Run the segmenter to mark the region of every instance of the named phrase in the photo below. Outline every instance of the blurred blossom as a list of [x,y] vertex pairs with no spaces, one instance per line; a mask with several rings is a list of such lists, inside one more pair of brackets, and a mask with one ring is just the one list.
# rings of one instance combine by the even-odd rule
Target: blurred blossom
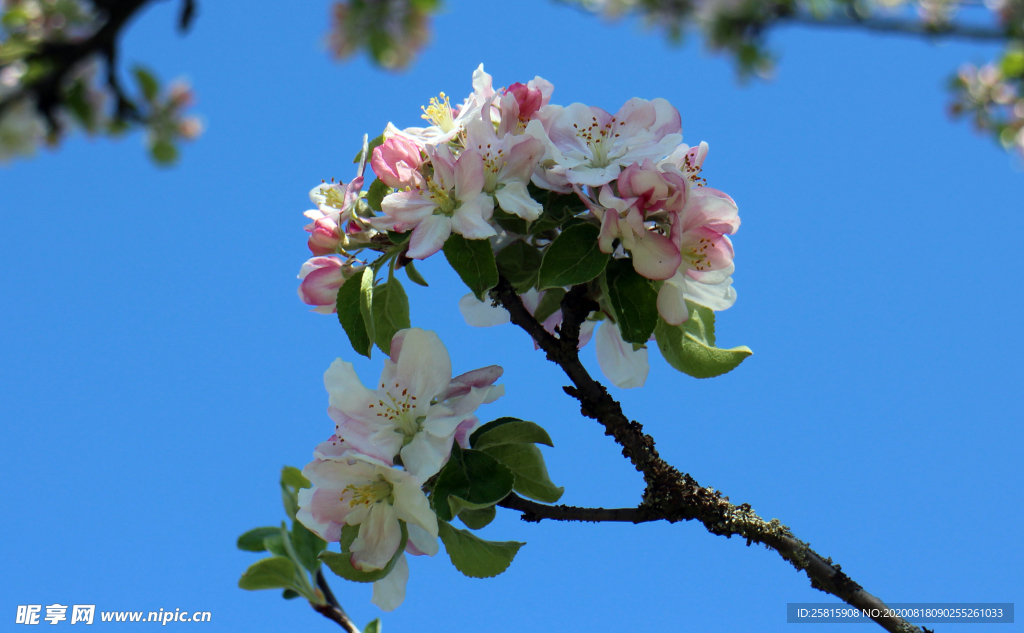
[[438,4],[435,0],[351,0],[347,2],[336,2],[332,8],[332,19],[331,30],[328,36],[328,46],[336,58],[343,59],[351,56],[364,48],[376,63],[385,68],[398,69],[407,66],[429,39],[428,23],[430,14]]
[[[45,123],[31,100],[26,98],[15,102],[6,108],[0,115],[0,164],[5,163],[16,157],[33,155],[36,148],[44,141],[46,128]],[[0,91],[0,99],[4,93]]]

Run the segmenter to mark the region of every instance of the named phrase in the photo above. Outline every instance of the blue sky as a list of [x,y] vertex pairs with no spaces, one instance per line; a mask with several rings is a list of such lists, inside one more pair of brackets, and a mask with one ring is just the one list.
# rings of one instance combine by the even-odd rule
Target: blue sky
[[[501,86],[540,75],[555,84],[554,102],[595,104],[613,112],[630,97],[665,97],[681,111],[685,142],[711,144],[704,176],[738,201],[743,224],[736,238],[738,302],[717,320],[720,346],[750,345],[755,355],[725,377],[701,382],[674,372],[656,355],[646,388],[616,392],[629,416],[642,422],[666,459],[701,482],[780,520],[876,595],[890,602],[1021,602],[1022,592],[1021,384],[1024,187],[1019,161],[945,116],[944,78],[964,60],[988,60],[995,48],[793,28],[772,35],[782,61],[774,80],[739,85],[727,59],[706,54],[696,41],[677,49],[633,24],[612,24],[542,0],[487,4],[450,0],[434,25],[433,42],[407,74],[387,74],[360,60],[337,65],[321,50],[329,3],[284,10],[276,3],[202,3],[193,33],[182,39],[173,31],[175,3],[155,4],[131,29],[122,47],[124,62],[144,61],[165,78],[188,75],[209,130],[170,171],[148,163],[136,136],[117,142],[81,139],[0,172],[0,397],[4,563],[1,629],[7,630],[18,604],[92,604],[100,610],[207,610],[214,616],[206,631],[338,630],[299,601],[237,589],[237,578],[258,556],[233,548],[238,533],[282,520],[276,477],[282,464],[305,465],[314,445],[332,432],[321,375],[336,356],[352,360],[366,383],[377,379],[382,358],[356,358],[334,318],[309,313],[295,296],[296,274],[308,255],[303,228],[308,189],[325,177],[349,178],[362,133],[418,124],[419,106],[442,90],[461,99],[480,61]],[[441,555],[413,560],[407,602],[383,621],[389,631],[526,630],[783,631],[787,602],[832,602],[772,551],[709,535],[699,524],[600,525],[526,524],[504,511],[483,537],[528,542],[506,574],[491,580],[466,579]],[[408,285],[414,324],[440,332],[458,372],[493,363],[504,365],[507,394],[486,412],[535,420],[549,430],[556,447],[545,451],[553,481],[566,487],[565,504],[635,506],[643,484],[611,440],[560,391],[564,380],[513,326],[484,330],[466,327],[455,306],[464,289],[440,257],[420,267],[431,288]],[[334,579],[334,592],[360,625],[379,615],[367,587]],[[798,625],[808,633],[831,625]]]

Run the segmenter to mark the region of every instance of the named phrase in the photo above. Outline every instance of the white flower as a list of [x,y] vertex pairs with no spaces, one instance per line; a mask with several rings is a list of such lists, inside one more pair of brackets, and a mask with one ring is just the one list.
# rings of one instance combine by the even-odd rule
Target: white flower
[[452,379],[450,356],[435,332],[413,328],[398,332],[391,342],[391,358],[386,360],[378,388],[373,391],[362,386],[350,363],[337,359],[323,377],[330,396],[329,414],[336,423],[336,434],[352,448],[390,465],[398,454],[406,470],[424,480],[437,473],[448,458],[460,425],[475,424],[473,413],[480,405],[491,402],[503,394],[503,387],[492,385],[503,374],[500,367],[492,366],[472,371]]
[[338,541],[343,525],[359,526],[358,535],[350,546],[352,566],[362,571],[382,570],[395,555],[401,542],[401,521],[421,527],[427,534],[437,538],[437,520],[421,487],[421,480],[410,473],[394,468],[379,460],[347,449],[339,455],[320,453],[303,469],[303,475],[313,484],[312,488],[299,491],[297,520],[326,541]]

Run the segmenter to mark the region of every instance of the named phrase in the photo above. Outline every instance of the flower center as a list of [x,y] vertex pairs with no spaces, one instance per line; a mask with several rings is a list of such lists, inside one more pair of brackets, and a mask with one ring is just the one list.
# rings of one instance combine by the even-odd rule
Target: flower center
[[441,92],[437,98],[431,98],[429,106],[422,107],[424,113],[421,117],[437,127],[444,133],[449,132],[455,128],[454,119],[448,96]]
[[616,124],[621,127],[626,122],[618,122],[614,116],[603,126],[599,123],[596,117],[592,117],[592,123],[581,129],[578,124],[573,124],[578,138],[583,139],[592,153],[591,166],[596,167],[605,167],[610,164],[609,149],[614,138],[620,137],[619,133],[615,132]]
[[427,416],[414,416],[417,398],[408,393],[408,389],[403,389],[399,392],[400,385],[395,383],[394,388],[395,392],[386,389],[383,383],[378,393],[383,392],[377,403],[368,406],[376,411],[375,415],[390,421],[395,425],[394,432],[404,435],[403,446],[407,445],[421,429]]
[[427,184],[430,191],[430,198],[436,206],[433,215],[444,215],[451,218],[456,210],[461,206],[461,202],[454,197],[454,189],[450,192],[445,190],[434,181],[432,180]]
[[384,478],[383,475],[378,475],[378,481],[362,485],[349,484],[343,491],[352,493],[352,497],[349,503],[349,507],[355,507],[359,505],[369,506],[373,504],[385,501],[393,505],[393,485]]
[[485,191],[492,192],[498,188],[498,175],[502,168],[508,164],[503,149],[492,150],[492,146],[489,142],[486,146],[478,144],[478,151],[483,158],[485,183],[484,188]]
[[694,183],[698,187],[707,185],[707,180],[699,175],[702,171],[702,166],[694,164],[689,153],[684,156],[684,165],[683,172],[686,178]]
[[690,268],[699,271],[710,270],[710,265],[708,259],[707,252],[709,248],[715,248],[714,242],[706,238],[701,238],[696,245],[682,254],[688,261]]

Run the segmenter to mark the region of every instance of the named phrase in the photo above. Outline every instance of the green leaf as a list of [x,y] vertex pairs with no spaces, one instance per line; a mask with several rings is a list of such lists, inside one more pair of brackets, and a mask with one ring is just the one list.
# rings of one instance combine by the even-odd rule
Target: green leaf
[[381,212],[381,201],[394,190],[378,179],[375,179],[368,189],[366,196],[366,201],[370,208],[377,212]]
[[158,163],[162,165],[169,165],[177,161],[178,157],[178,151],[174,144],[169,140],[165,139],[158,139],[150,146],[150,153],[153,159]]
[[292,466],[283,466],[281,476],[281,484],[291,486],[297,489],[306,488],[311,488],[312,484],[302,473],[300,469]]
[[634,270],[632,260],[626,259],[611,259],[605,272],[608,297],[614,311],[623,340],[630,343],[646,344],[655,330],[659,317],[657,309],[657,292],[649,281]]
[[374,620],[367,624],[365,628],[363,629],[363,633],[382,633],[382,624],[380,618]]
[[298,521],[294,521],[292,526],[291,539],[295,553],[300,563],[314,575],[319,568],[320,562],[317,557],[327,546],[326,542]]
[[[365,161],[368,165],[369,163],[374,149],[385,142],[385,137],[383,132],[380,135],[370,140],[367,145],[367,155]],[[352,162],[354,164],[358,164],[362,157],[362,148],[360,148]]]
[[572,226],[564,230],[548,247],[543,257],[539,273],[539,288],[543,289],[570,286],[586,282],[598,276],[604,269],[608,262],[610,256],[600,251],[598,243],[599,230],[597,226],[588,223]]
[[282,499],[287,514],[293,521],[298,510],[298,504],[297,497],[299,489],[311,487],[311,483],[305,478],[297,468],[290,466],[284,466],[281,473],[280,484],[282,492]]
[[410,281],[424,287],[428,287],[429,285],[415,267],[412,260],[409,260],[403,267]]
[[264,544],[264,539],[268,536],[278,534],[281,528],[276,527],[259,527],[248,531],[239,536],[237,542],[238,549],[245,551],[258,552],[267,550]]
[[489,507],[494,507],[496,502],[490,501],[477,503],[468,501],[456,495],[450,495],[448,498],[448,503],[451,511],[449,515],[453,518],[465,510],[483,510]]
[[277,528],[277,533],[267,535],[264,539],[264,548],[275,556],[288,557],[288,553],[283,541],[280,528]]
[[567,293],[563,288],[553,288],[545,291],[538,304],[538,306],[534,313],[534,316],[541,324],[549,317],[556,312],[561,309],[561,301]]
[[287,600],[295,599],[301,595],[297,591],[290,589],[285,589],[282,594],[282,597]]
[[1001,62],[1001,68],[1003,75],[1010,78],[1014,78],[1024,76],[1024,49],[1011,49],[1006,53]]
[[564,488],[556,486],[551,482],[541,450],[532,443],[510,443],[490,446],[482,450],[510,469],[515,474],[514,490],[524,496],[545,503],[556,503],[564,492]]
[[530,225],[530,234],[535,235],[558,228],[581,211],[585,210],[586,206],[576,194],[559,194],[555,192],[541,190],[530,183],[528,188],[532,197],[544,204],[544,210],[539,218]]
[[341,542],[342,548],[342,553],[327,551],[321,552],[318,557],[322,562],[336,574],[348,580],[359,582],[373,582],[383,578],[388,575],[404,552],[408,539],[408,530],[404,521],[399,521],[401,532],[401,542],[393,557],[383,569],[369,572],[360,571],[351,565],[351,552],[347,550],[358,534],[359,526],[343,526]]
[[[360,293],[359,304],[361,313],[368,337],[371,341],[375,341],[375,324],[373,316],[373,305],[375,272],[372,267],[368,266],[362,272],[359,283]],[[369,358],[372,347],[366,351]]]
[[480,436],[499,426],[512,422],[520,421],[520,419],[512,417],[501,417],[482,425],[471,434],[470,439],[470,447],[475,449],[475,443]]
[[525,543],[513,542],[496,542],[483,540],[467,531],[455,528],[446,522],[439,520],[439,534],[453,565],[466,576],[477,578],[487,578],[495,576],[505,571],[511,563],[519,549]]
[[688,321],[679,326],[672,326],[660,318],[655,333],[658,346],[666,361],[674,368],[696,378],[708,378],[718,376],[731,371],[753,353],[745,346],[728,349],[715,348],[714,321],[714,314],[712,310],[687,301],[690,314]]
[[[470,441],[473,449],[483,450],[491,446],[506,444],[529,444],[538,443],[553,447],[549,434],[540,426],[532,422],[511,418],[501,418],[482,427],[472,434]],[[487,427],[501,420],[502,424]]]
[[398,331],[410,327],[409,305],[407,296],[397,277],[391,276],[385,284],[379,285],[373,289],[373,309],[375,340],[378,347],[386,354],[390,354],[391,340]]
[[412,232],[410,231],[403,233],[399,233],[392,231],[388,230],[387,233],[390,241],[395,245],[400,245],[405,243],[411,238]]
[[368,334],[368,329],[364,320],[361,305],[362,295],[361,291],[360,278],[353,277],[345,281],[339,289],[336,303],[338,319],[346,334],[353,349],[358,353],[369,358],[373,343]]
[[137,65],[133,69],[133,73],[136,80],[145,99],[152,103],[158,98],[160,88],[159,82],[153,74],[147,69],[141,66]]
[[500,251],[496,257],[496,263],[499,273],[510,282],[519,294],[525,293],[536,285],[539,273],[542,257],[537,248],[521,240],[517,240]]
[[508,232],[513,234],[524,235],[528,233],[528,225],[527,221],[513,214],[506,212],[499,207],[495,207],[492,217],[492,220]]
[[482,301],[486,293],[498,283],[498,272],[495,262],[495,258],[488,240],[475,240],[467,239],[454,232],[446,241],[443,248],[446,259],[463,281],[472,291],[478,300]]
[[243,589],[249,590],[280,589],[278,588],[297,590],[299,582],[296,577],[297,569],[289,558],[276,556],[258,561],[249,567],[239,580],[238,586]]
[[481,529],[493,521],[496,516],[496,507],[493,505],[480,509],[464,509],[458,514],[458,518],[468,527],[475,530]]
[[[515,478],[514,474],[493,457],[480,451],[462,449],[456,443],[452,449],[451,457],[440,472],[430,498],[433,509],[439,518],[449,521],[465,507],[476,509],[496,503],[507,496],[512,490]],[[448,497],[455,497],[454,503]]]

